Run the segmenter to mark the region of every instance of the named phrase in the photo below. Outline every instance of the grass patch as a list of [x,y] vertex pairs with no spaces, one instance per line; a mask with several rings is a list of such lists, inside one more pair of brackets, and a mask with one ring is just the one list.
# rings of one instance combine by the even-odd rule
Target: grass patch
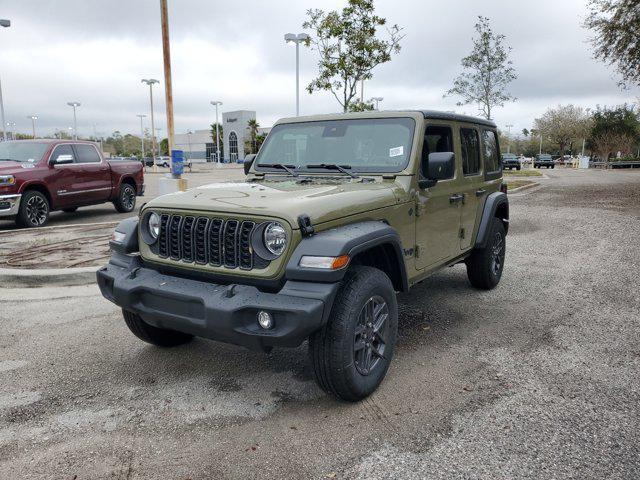
[[531,185],[537,183],[532,181],[526,180],[511,180],[507,182],[506,181],[508,191],[510,191],[527,185]]
[[504,170],[503,173],[504,176],[508,176],[529,177],[541,177],[542,173],[538,170],[532,170]]

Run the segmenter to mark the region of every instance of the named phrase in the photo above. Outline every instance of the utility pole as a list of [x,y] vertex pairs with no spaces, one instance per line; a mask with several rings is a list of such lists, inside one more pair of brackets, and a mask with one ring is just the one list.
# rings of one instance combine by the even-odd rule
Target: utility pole
[[170,50],[168,17],[167,0],[160,0],[161,14],[162,41],[163,45],[163,60],[164,68],[165,90],[167,125],[169,153],[171,154],[174,147],[174,127],[173,104],[172,91]]
[[514,126],[511,124],[506,125],[506,126],[508,130],[508,149],[507,153],[510,153],[511,134],[511,128]]
[[140,118],[141,134],[141,148],[143,164],[146,165],[146,162],[144,162],[145,155],[144,144],[144,137],[143,118],[147,117],[143,114],[136,114],[138,115],[136,116]]

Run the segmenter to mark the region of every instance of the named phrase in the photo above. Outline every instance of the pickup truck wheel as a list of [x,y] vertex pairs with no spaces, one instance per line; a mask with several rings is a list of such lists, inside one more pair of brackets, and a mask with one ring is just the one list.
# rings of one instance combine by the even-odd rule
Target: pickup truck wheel
[[18,214],[16,218],[16,222],[18,226],[23,227],[32,228],[44,226],[48,221],[50,210],[50,205],[45,195],[38,191],[31,190],[24,193],[22,197]]
[[116,210],[120,213],[126,213],[130,212],[135,208],[136,200],[136,193],[134,187],[127,183],[123,183],[120,188],[118,196],[114,203]]
[[140,316],[132,312],[123,309],[123,315],[126,325],[135,336],[144,341],[150,344],[161,347],[173,347],[187,343],[193,339],[192,335],[187,334],[180,332],[158,328],[144,322]]
[[74,207],[70,208],[67,208],[63,209],[63,212],[68,213],[73,213],[77,211],[78,207]]
[[475,250],[470,257],[466,260],[467,272],[470,283],[476,288],[488,290],[494,288],[500,281],[505,262],[506,240],[506,234],[504,226],[500,219],[494,217],[491,226],[486,246],[482,249]]
[[324,391],[346,401],[358,401],[373,393],[385,377],[393,356],[397,333],[397,321],[398,317],[396,295],[390,279],[381,270],[363,266],[354,266],[347,273],[334,303],[328,323],[320,330],[312,335],[309,340],[309,353],[315,379]]

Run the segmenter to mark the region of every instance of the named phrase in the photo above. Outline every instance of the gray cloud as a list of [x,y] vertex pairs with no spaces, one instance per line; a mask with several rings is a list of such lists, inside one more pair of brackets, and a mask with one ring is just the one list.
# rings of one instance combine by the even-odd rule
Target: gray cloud
[[[2,4],[0,17],[12,19],[12,28],[0,30],[0,67],[7,120],[17,122],[19,131],[30,132],[29,114],[39,114],[38,129],[44,133],[70,126],[73,117],[65,102],[74,99],[83,103],[78,112],[80,133],[92,134],[94,122],[99,133],[107,135],[114,130],[137,133],[139,129],[136,113],[148,113],[148,94],[140,78],[152,76],[162,81],[155,91],[157,124],[164,128],[164,99],[158,1],[154,0],[124,1],[74,0],[41,1],[27,0]],[[449,2],[402,0],[378,0],[378,13],[406,28],[402,51],[393,61],[376,69],[375,78],[365,86],[365,96],[385,96],[384,108],[441,108],[475,113],[475,106],[455,107],[455,99],[441,97],[459,71],[460,58],[469,52],[476,15],[490,16],[495,30],[506,35],[519,77],[511,90],[520,100],[495,112],[498,124],[512,123],[519,129],[527,126],[549,106],[571,102],[586,106],[633,101],[639,91],[620,91],[610,69],[590,59],[587,33],[579,26],[585,13],[585,0],[518,2],[464,0]],[[224,109],[256,109],[260,123],[268,125],[280,117],[291,115],[294,108],[294,48],[283,43],[283,33],[300,31],[306,8],[341,8],[343,0],[294,2],[284,0],[217,2],[210,0],[169,0],[170,12],[176,130],[206,128],[215,115],[208,101],[214,98],[224,101]],[[309,95],[302,93],[302,113],[336,111],[340,108],[329,93]],[[304,85],[312,78],[316,67],[315,51],[301,51],[301,71]]]

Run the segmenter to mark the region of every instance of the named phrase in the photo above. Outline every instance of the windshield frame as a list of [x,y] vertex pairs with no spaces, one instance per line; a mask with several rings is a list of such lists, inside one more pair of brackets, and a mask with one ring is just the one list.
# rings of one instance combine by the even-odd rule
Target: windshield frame
[[[17,140],[12,140],[4,142],[0,142],[0,167],[3,161],[12,161],[18,163],[31,165],[35,165],[39,163],[42,159],[46,157],[50,147],[50,143],[46,142],[31,141]],[[5,158],[1,151],[3,145],[7,145],[9,144],[32,145],[45,146],[39,158],[34,158],[33,161],[10,158],[6,160],[1,160]]]
[[[398,116],[380,116],[345,118],[328,118],[290,122],[277,123],[270,132],[253,163],[254,170],[258,173],[266,173],[287,174],[282,169],[265,167],[260,165],[261,157],[263,156],[264,148],[270,140],[271,132],[278,128],[284,128],[297,125],[307,125],[315,123],[325,124],[337,122],[344,122],[405,120],[410,122],[410,129],[408,133],[408,137],[409,145],[407,154],[403,163],[396,166],[386,167],[379,166],[373,167],[365,167],[354,165],[348,171],[359,174],[372,175],[381,174],[379,175],[399,173],[405,170],[411,163],[415,147],[415,134],[417,126],[416,119],[412,116],[396,115]],[[308,168],[301,166],[300,168],[296,168],[296,172],[307,175],[328,176],[345,176],[345,174],[335,170],[315,168]],[[350,165],[350,159],[346,158],[340,165]],[[325,163],[323,159],[316,161],[310,162],[310,164]]]

